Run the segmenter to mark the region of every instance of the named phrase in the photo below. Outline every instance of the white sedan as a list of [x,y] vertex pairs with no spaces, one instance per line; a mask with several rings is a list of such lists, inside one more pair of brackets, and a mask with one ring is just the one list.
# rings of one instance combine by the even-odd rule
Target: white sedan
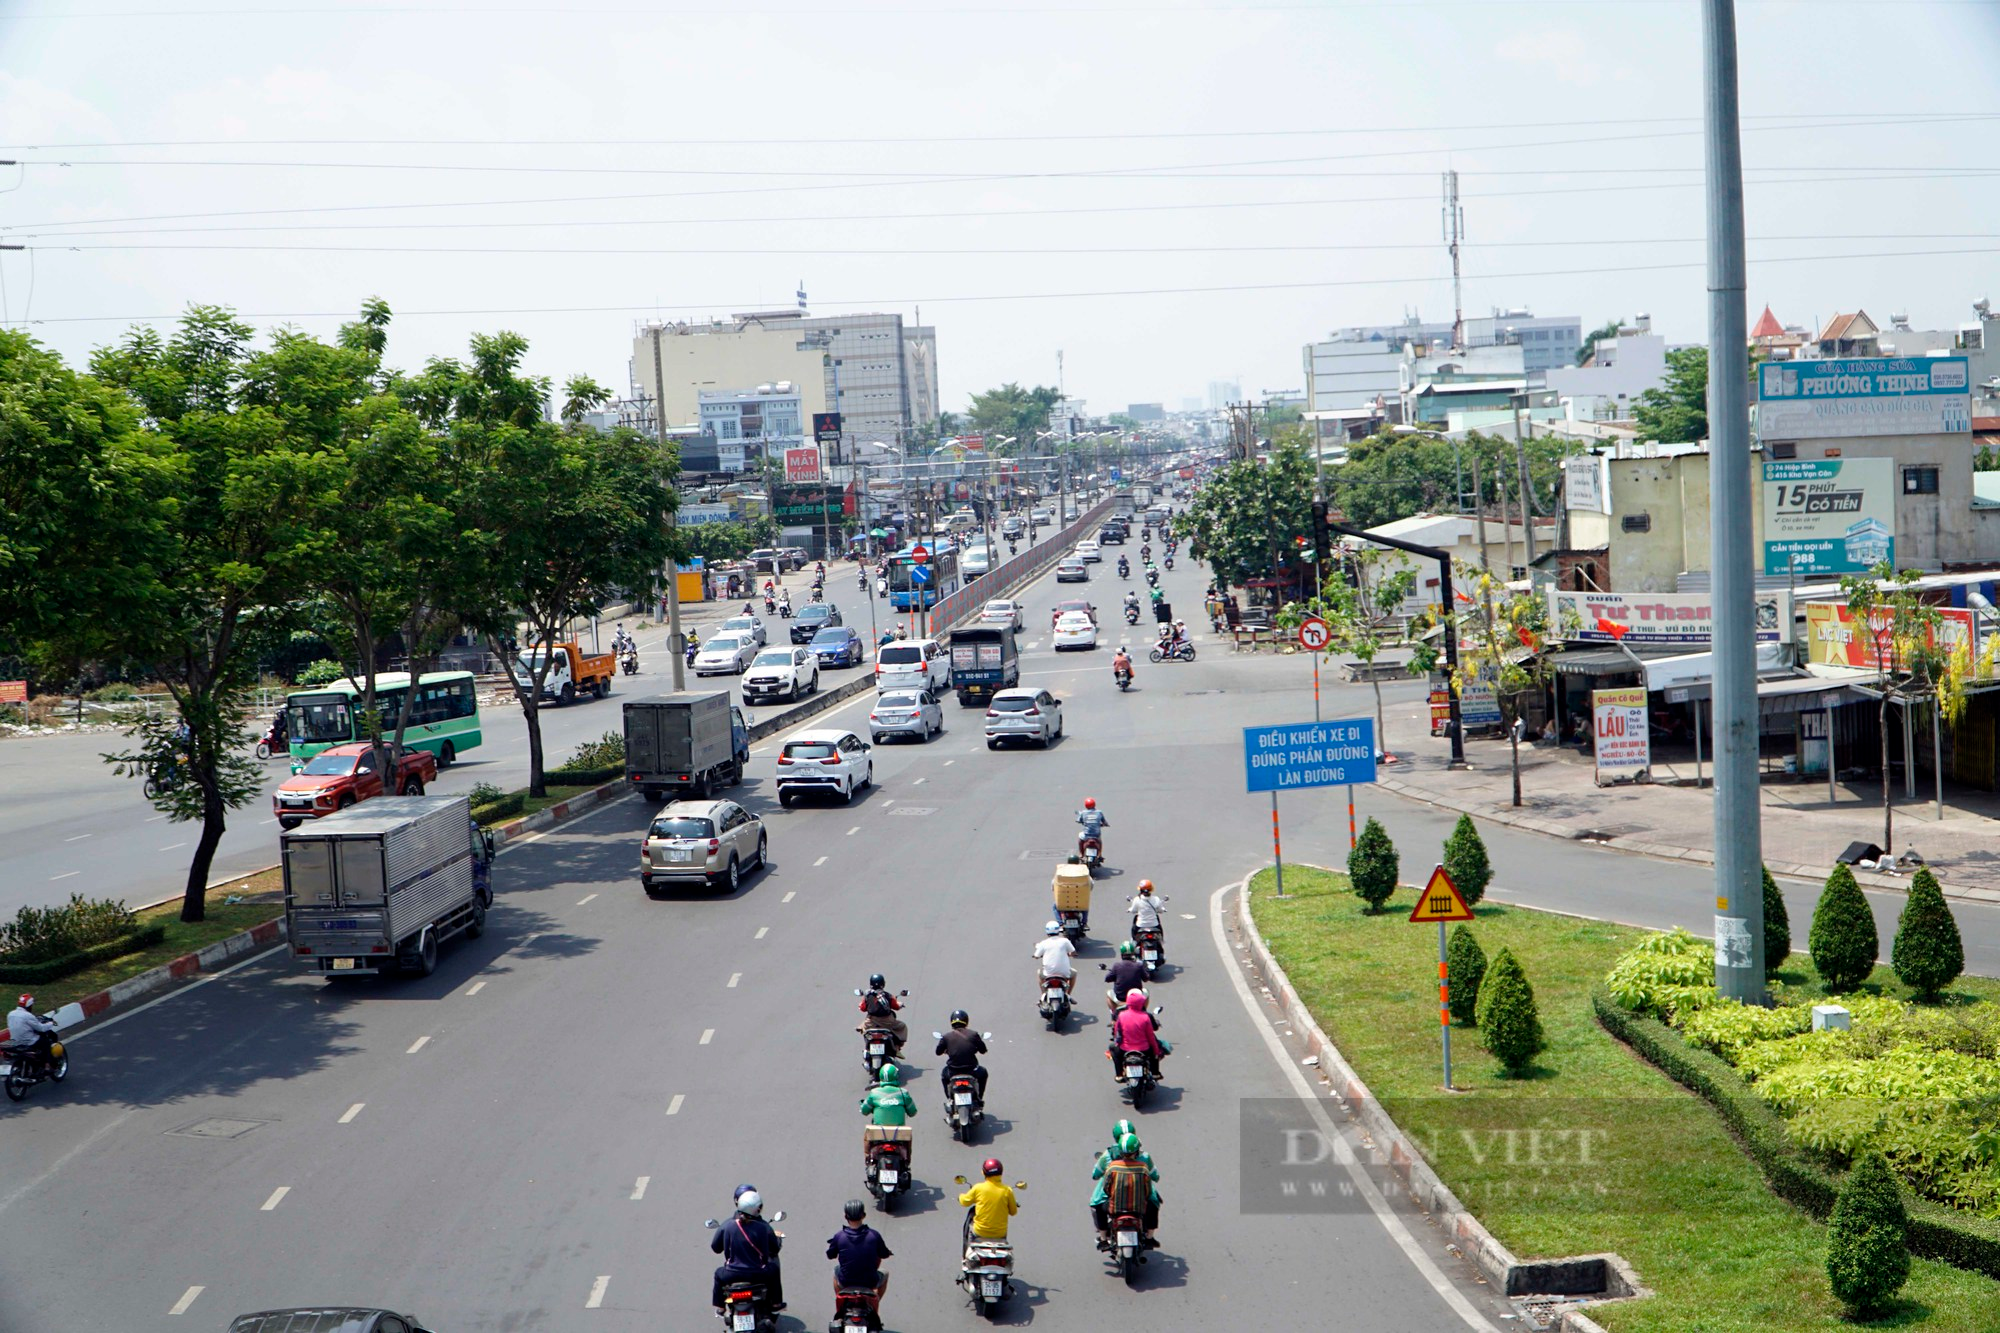
[[1069,612],[1059,618],[1052,632],[1052,645],[1057,652],[1067,649],[1094,650],[1097,645],[1097,627],[1088,615],[1080,612]]
[[767,634],[764,624],[753,615],[739,615],[725,620],[720,628],[718,635],[735,633],[748,635],[752,637],[756,646],[760,648],[767,643]]
[[701,647],[694,660],[694,670],[697,677],[715,674],[741,674],[758,652],[755,640],[748,634],[718,634]]
[[1086,562],[1102,562],[1102,556],[1100,542],[1093,540],[1086,539],[1078,542],[1074,549],[1076,555]]
[[983,623],[1006,625],[1017,630],[1023,629],[1024,621],[1022,605],[1019,601],[1008,599],[996,599],[985,604],[978,619]]

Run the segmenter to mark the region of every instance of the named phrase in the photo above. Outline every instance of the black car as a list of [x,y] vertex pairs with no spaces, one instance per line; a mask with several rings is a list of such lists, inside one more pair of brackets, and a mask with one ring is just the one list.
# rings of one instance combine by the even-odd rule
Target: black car
[[1125,544],[1127,537],[1127,529],[1120,523],[1107,523],[1100,530],[1098,539],[1101,544]]
[[844,623],[837,606],[830,603],[810,603],[797,610],[790,627],[790,639],[795,644],[809,644],[819,630]]
[[337,1306],[265,1311],[236,1317],[229,1326],[229,1333],[426,1333],[415,1318],[380,1309]]

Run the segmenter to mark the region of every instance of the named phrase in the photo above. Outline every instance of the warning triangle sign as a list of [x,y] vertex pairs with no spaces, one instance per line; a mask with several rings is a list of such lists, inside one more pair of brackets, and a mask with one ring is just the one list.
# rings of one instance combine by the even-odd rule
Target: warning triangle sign
[[1444,867],[1440,864],[1436,867],[1409,918],[1411,923],[1439,923],[1475,920],[1474,914]]

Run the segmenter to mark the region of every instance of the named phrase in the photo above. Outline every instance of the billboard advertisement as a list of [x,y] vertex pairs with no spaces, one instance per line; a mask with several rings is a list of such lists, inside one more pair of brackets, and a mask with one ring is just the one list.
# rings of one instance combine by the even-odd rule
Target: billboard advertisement
[[1609,459],[1599,455],[1587,455],[1563,460],[1564,505],[1571,511],[1586,511],[1607,514],[1611,513],[1608,479]]
[[1887,458],[1827,459],[1766,461],[1762,468],[1763,573],[1774,576],[1790,573],[1800,576],[1865,572],[1884,559],[1893,562],[1896,513],[1895,462]]
[[842,432],[842,414],[837,412],[813,413],[812,419],[815,439],[819,444],[838,447]]
[[820,452],[817,446],[790,447],[784,450],[785,481],[794,484],[815,482],[820,478]]
[[[1881,652],[1885,647],[1891,655],[1893,668],[1894,648],[1889,640],[1890,613],[1885,609],[1873,613],[1865,627],[1844,603],[1806,603],[1808,659],[1815,664],[1877,669]],[[1962,608],[1938,607],[1940,622],[1926,634],[1932,644],[1952,653],[1971,644],[1973,636],[1972,612]]]
[[676,511],[676,522],[681,526],[690,527],[735,522],[735,512],[728,503],[704,503],[699,504],[684,504]]
[[1766,362],[1759,367],[1757,433],[1761,440],[1774,440],[1952,433],[1967,434],[1972,430],[1969,366],[1965,357],[1869,358]]
[[1593,742],[1598,784],[1642,778],[1650,769],[1650,742],[1646,689],[1642,686],[1592,690]]
[[[1709,649],[1712,635],[1712,609],[1708,594],[1628,594],[1550,590],[1550,619],[1560,637],[1571,642],[1622,642],[1629,646],[1685,647],[1689,652]],[[1762,643],[1787,641],[1792,618],[1789,592],[1781,590],[1757,590],[1753,595],[1755,638]]]

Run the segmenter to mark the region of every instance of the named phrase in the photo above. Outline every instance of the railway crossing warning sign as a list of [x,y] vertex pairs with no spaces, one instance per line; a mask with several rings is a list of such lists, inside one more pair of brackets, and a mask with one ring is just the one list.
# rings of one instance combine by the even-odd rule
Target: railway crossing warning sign
[[1441,864],[1436,867],[1409,918],[1410,923],[1443,923],[1475,920],[1474,915],[1445,868]]

